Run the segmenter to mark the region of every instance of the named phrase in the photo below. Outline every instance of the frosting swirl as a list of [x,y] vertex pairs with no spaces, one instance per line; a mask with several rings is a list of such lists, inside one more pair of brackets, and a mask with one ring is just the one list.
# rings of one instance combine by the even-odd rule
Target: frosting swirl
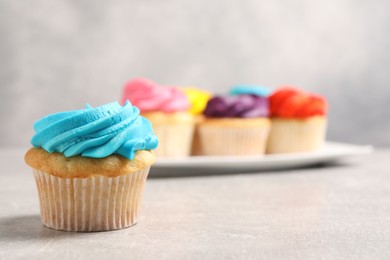
[[308,93],[291,86],[282,86],[269,97],[270,103],[271,116],[275,117],[294,118],[305,118],[318,115],[322,116],[326,114],[328,109],[327,103],[324,97]]
[[133,159],[137,150],[151,150],[156,148],[158,144],[158,139],[154,134],[151,126],[148,120],[139,115],[139,109],[127,102],[122,107],[118,102],[113,102],[99,107],[93,108],[88,104],[84,110],[77,110],[57,113],[49,115],[41,119],[34,124],[34,129],[36,133],[31,140],[31,144],[35,147],[41,147],[49,153],[56,152],[62,153],[66,157],[81,155],[85,157],[99,158],[103,158],[115,153],[120,155],[129,159]]
[[234,85],[230,91],[231,96],[232,95],[254,95],[261,96],[265,97],[271,94],[271,89],[266,87],[261,86],[247,85]]
[[267,98],[253,95],[241,95],[237,96],[216,96],[209,100],[209,101],[203,114],[208,117],[234,117],[245,118],[268,117],[268,102]]
[[190,106],[189,101],[186,95],[181,91],[173,87],[165,86],[161,86],[151,81],[141,78],[130,80],[124,87],[123,94],[122,103],[125,103],[127,99],[140,109],[142,113],[149,112],[164,112],[169,113],[188,110]]
[[197,115],[201,114],[204,110],[206,106],[209,99],[210,99],[211,95],[210,93],[199,89],[193,88],[183,88],[183,90],[187,96],[190,102],[191,106],[190,111],[193,115]]

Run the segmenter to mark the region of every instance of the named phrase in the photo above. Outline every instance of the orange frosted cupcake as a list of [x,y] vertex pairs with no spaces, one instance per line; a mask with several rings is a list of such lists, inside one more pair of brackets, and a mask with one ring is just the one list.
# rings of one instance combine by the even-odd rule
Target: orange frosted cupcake
[[323,97],[305,92],[293,87],[285,86],[280,88],[269,97],[272,126],[267,147],[267,153],[271,154],[278,153],[287,153],[311,151],[317,150],[321,148],[324,142],[325,138],[327,123],[326,115],[328,107],[326,100]]
[[152,123],[154,131],[159,139],[159,146],[156,152],[157,156],[162,157],[185,157],[190,155],[195,121],[193,115],[189,112],[190,104],[188,98],[182,91],[176,88],[168,86],[162,86],[145,79],[133,79],[124,86],[122,102],[128,100],[140,109],[142,115]]

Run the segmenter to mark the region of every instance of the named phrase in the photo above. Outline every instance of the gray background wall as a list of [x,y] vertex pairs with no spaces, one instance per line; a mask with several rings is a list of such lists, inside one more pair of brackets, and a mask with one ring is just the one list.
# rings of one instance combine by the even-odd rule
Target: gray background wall
[[240,82],[273,86],[289,83],[326,95],[330,103],[330,120],[329,139],[364,144],[374,144],[378,146],[390,146],[390,54],[390,1],[336,0],[321,1],[305,0],[290,1],[218,0],[182,0],[160,1],[155,0],[111,1],[57,0],[53,1],[39,0],[12,1],[0,0],[0,145],[27,145],[33,133],[32,125],[35,120],[46,114],[63,110],[80,108],[87,102],[93,105],[100,105],[120,98],[123,83],[130,78],[137,76],[148,77],[161,83],[175,85],[192,85],[220,92],[226,91],[232,84]]

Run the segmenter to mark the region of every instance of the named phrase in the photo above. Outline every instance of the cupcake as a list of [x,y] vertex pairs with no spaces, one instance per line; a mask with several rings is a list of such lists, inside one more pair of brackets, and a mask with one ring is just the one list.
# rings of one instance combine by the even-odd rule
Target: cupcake
[[199,134],[198,128],[199,124],[204,120],[203,112],[206,106],[208,101],[211,97],[211,93],[208,92],[197,88],[183,88],[183,90],[187,96],[190,102],[190,113],[194,116],[195,122],[195,126],[193,138],[192,142],[191,155],[199,155],[200,153]]
[[116,102],[94,108],[88,106],[83,110],[77,110],[57,113],[49,115],[41,119],[34,124],[35,134],[31,141],[33,147],[25,154],[25,162],[32,167],[38,191],[42,223],[49,228],[68,231],[104,231],[124,228],[134,225],[137,221],[141,203],[144,186],[150,167],[155,162],[155,156],[151,150],[156,149],[158,142],[157,138],[153,133],[150,123],[144,118],[139,115],[139,110],[128,102],[123,107]]
[[122,103],[128,100],[140,109],[142,116],[146,117],[151,123],[155,132],[159,139],[159,146],[156,151],[157,157],[185,157],[190,155],[192,140],[194,129],[194,118],[189,112],[190,104],[188,99],[184,92],[173,87],[165,86],[160,86],[155,83],[145,79],[133,79],[126,84],[124,88]]
[[268,117],[268,103],[267,98],[253,95],[240,95],[236,96],[216,96],[210,99],[204,112],[205,118],[198,126],[199,134],[200,154],[205,155],[259,155],[264,154],[267,140],[270,128],[270,121]]
[[285,86],[277,90],[269,97],[272,126],[266,153],[272,154],[277,153],[287,153],[311,151],[320,149],[324,142],[325,138],[327,122],[326,115],[328,106],[326,101],[323,97],[305,92],[293,87]]
[[197,116],[202,116],[202,114],[206,106],[208,101],[211,97],[211,93],[197,88],[189,87],[185,87],[187,88],[182,88],[182,89],[187,96],[190,103],[190,107],[189,111],[192,115]]

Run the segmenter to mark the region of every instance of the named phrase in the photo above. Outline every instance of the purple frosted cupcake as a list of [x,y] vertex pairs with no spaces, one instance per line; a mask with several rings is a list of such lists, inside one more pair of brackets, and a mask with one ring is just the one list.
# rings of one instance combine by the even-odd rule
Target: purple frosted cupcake
[[268,101],[266,97],[251,95],[239,95],[237,96],[216,96],[209,100],[204,113],[205,118],[198,127],[199,133],[199,139],[200,155],[261,155],[265,153],[266,144],[270,129],[269,110]]

